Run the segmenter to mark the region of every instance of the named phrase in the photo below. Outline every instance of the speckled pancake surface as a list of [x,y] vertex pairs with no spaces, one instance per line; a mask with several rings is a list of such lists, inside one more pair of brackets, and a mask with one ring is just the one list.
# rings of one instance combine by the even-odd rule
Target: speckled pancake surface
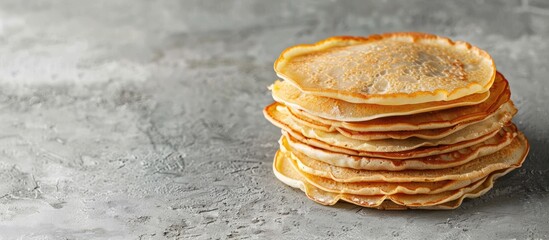
[[465,106],[441,110],[402,116],[394,116],[372,119],[367,121],[355,122],[343,122],[319,117],[314,115],[316,109],[310,108],[311,113],[295,108],[290,109],[295,118],[299,118],[301,124],[314,126],[318,126],[327,131],[335,131],[335,127],[341,127],[349,130],[366,132],[369,131],[404,131],[430,129],[434,129],[454,126],[461,123],[478,121],[486,118],[493,114],[503,104],[509,101],[510,97],[510,91],[508,83],[504,76],[497,72],[495,81],[490,90],[490,96],[484,101],[475,105]]
[[278,76],[292,83],[304,92],[344,100],[348,102],[387,105],[400,105],[453,100],[469,95],[488,91],[494,79],[496,68],[493,60],[486,52],[467,43],[429,34],[417,33],[392,33],[365,37],[334,37],[309,45],[298,45],[285,50],[275,63],[274,68]]
[[290,149],[301,153],[311,158],[334,166],[355,169],[398,171],[412,169],[424,170],[427,169],[442,169],[461,165],[480,157],[491,154],[509,145],[517,134],[515,128],[506,127],[505,130],[485,141],[471,146],[447,153],[424,157],[412,158],[403,160],[401,159],[391,159],[376,157],[364,157],[348,155],[310,146],[299,141],[290,136],[284,136],[279,140],[281,148]]
[[487,175],[488,173],[508,168],[516,168],[520,167],[529,149],[528,143],[524,136],[519,132],[512,142],[506,147],[492,154],[477,158],[462,165],[444,169],[424,170],[383,171],[374,171],[337,167],[311,158],[297,151],[294,152],[290,151],[292,159],[296,160],[301,170],[310,174],[325,178],[329,178],[339,182],[355,182],[376,181],[393,182],[416,181],[464,180]]

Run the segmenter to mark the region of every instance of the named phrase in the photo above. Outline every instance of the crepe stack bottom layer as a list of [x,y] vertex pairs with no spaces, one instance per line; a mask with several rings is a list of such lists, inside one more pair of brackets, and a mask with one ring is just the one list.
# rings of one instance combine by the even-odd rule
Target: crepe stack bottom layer
[[[278,81],[271,88],[275,102],[264,109],[264,116],[283,131],[279,142],[281,146],[274,159],[273,170],[278,179],[289,186],[301,189],[311,200],[324,205],[332,205],[341,200],[364,207],[393,210],[412,209],[453,209],[461,205],[464,199],[479,197],[491,189],[496,179],[521,166],[529,150],[528,141],[511,121],[517,110],[511,100],[508,82],[501,74],[497,73],[494,82],[487,93],[467,96],[448,102],[438,102],[400,106],[367,105],[347,102],[307,93],[284,81]],[[337,116],[344,118],[368,116],[372,119],[362,121],[352,121],[336,120]],[[342,116],[350,111],[354,115]],[[424,108],[433,109],[427,112]]]

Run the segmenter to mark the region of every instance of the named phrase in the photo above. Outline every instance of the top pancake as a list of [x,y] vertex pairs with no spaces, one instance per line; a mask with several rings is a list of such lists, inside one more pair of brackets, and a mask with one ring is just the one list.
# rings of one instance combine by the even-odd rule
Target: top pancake
[[493,60],[488,53],[467,43],[433,35],[420,33],[390,33],[365,37],[334,37],[309,45],[299,45],[286,49],[275,62],[274,68],[278,76],[290,82],[306,93],[338,99],[354,103],[364,103],[384,105],[394,105],[413,104],[437,101],[449,101],[473,94],[487,92],[494,80],[496,67]]

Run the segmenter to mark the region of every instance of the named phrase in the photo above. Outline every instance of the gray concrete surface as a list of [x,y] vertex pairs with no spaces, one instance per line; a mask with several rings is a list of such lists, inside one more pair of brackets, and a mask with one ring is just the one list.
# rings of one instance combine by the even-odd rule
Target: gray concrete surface
[[[549,239],[549,234],[549,78],[549,2],[541,0],[477,1],[203,1],[52,1],[2,1],[0,10],[0,239],[227,239],[318,238],[387,239]],[[501,179],[490,193],[479,199],[467,201],[456,211],[416,211],[390,212],[364,209],[347,204],[326,207],[311,202],[300,192],[278,182],[270,171],[279,131],[262,117],[261,108],[272,101],[267,86],[276,78],[271,66],[281,50],[294,44],[314,42],[332,35],[365,35],[389,31],[425,31],[469,41],[493,54],[499,69],[511,82],[513,98],[520,110],[514,120],[530,139],[532,149],[524,167]]]

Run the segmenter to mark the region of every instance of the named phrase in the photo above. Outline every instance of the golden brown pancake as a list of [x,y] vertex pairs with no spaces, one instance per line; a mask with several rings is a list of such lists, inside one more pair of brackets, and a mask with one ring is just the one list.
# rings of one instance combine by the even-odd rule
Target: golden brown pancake
[[411,150],[399,152],[377,152],[359,151],[330,145],[324,142],[314,139],[305,137],[299,133],[282,130],[282,134],[286,137],[292,137],[303,143],[308,144],[315,147],[320,148],[334,152],[357,156],[376,157],[392,159],[406,159],[423,157],[446,153],[469,147],[483,142],[491,138],[497,134],[503,134],[502,130],[491,133],[473,140],[465,141],[449,145],[441,145],[433,147],[422,147]]
[[[299,116],[295,115],[292,110],[286,107],[287,110],[290,116],[295,123],[315,129],[327,132],[338,132],[345,136],[361,140],[375,140],[392,138],[393,139],[404,139],[412,137],[416,137],[426,139],[435,139],[447,136],[468,126],[479,122],[480,121],[489,121],[491,117],[495,118],[495,121],[503,124],[509,122],[512,117],[516,114],[517,110],[512,101],[509,101],[504,104],[495,112],[486,118],[480,120],[474,121],[461,122],[453,126],[441,128],[433,129],[389,131],[356,131],[347,129],[343,127],[336,127],[332,125],[326,125],[314,120],[305,120]],[[414,116],[410,116],[411,119]]]
[[379,118],[367,121],[359,122],[343,122],[320,118],[306,112],[306,111],[289,108],[292,114],[304,125],[311,124],[310,127],[319,126],[321,130],[330,131],[335,131],[335,127],[341,127],[349,130],[366,132],[373,131],[404,131],[430,129],[449,127],[465,122],[473,122],[482,120],[490,116],[505,103],[509,101],[510,97],[510,90],[507,80],[498,71],[495,81],[490,90],[490,95],[488,99],[480,104],[460,107],[437,111],[403,116],[398,116]]
[[501,131],[490,139],[472,146],[447,153],[424,157],[413,158],[402,160],[398,160],[375,157],[367,157],[353,156],[318,148],[302,143],[290,136],[283,136],[280,140],[281,149],[290,149],[301,153],[311,158],[334,166],[357,169],[397,171],[413,169],[423,170],[428,169],[442,169],[461,165],[480,157],[491,154],[509,145],[516,135],[516,129],[507,127],[506,131]]
[[265,108],[264,113],[265,117],[277,126],[288,132],[296,132],[310,139],[314,139],[336,147],[345,148],[358,151],[377,152],[396,152],[407,151],[422,147],[444,145],[449,145],[464,141],[468,141],[474,139],[490,134],[495,134],[501,128],[501,124],[493,124],[493,122],[482,122],[465,127],[459,131],[439,139],[422,139],[418,138],[398,139],[387,139],[368,141],[359,140],[347,137],[338,133],[326,132],[298,124],[293,121],[288,112],[284,107],[274,104]]
[[342,193],[334,193],[320,189],[308,183],[293,167],[282,165],[281,158],[285,157],[281,152],[277,152],[273,165],[273,170],[277,178],[284,183],[292,187],[301,189],[312,200],[320,204],[327,205],[333,205],[341,200],[361,206],[389,210],[401,210],[410,208],[427,209],[452,209],[458,207],[466,197],[477,197],[483,194],[491,188],[495,179],[511,171],[513,168],[504,169],[493,173],[484,179],[463,188],[451,191],[442,192],[437,194],[417,194],[371,195],[358,195]]
[[330,178],[339,182],[355,182],[376,181],[393,182],[416,181],[422,182],[429,181],[458,180],[464,180],[484,176],[488,173],[511,167],[516,168],[520,167],[529,149],[529,145],[523,134],[519,132],[512,142],[506,147],[492,154],[477,158],[462,165],[444,169],[422,170],[384,171],[374,171],[337,167],[311,158],[297,151],[290,152],[292,159],[296,160],[301,170],[310,174],[326,178]]
[[487,92],[494,80],[496,68],[493,60],[486,52],[465,42],[455,42],[447,38],[423,33],[391,33],[366,37],[334,37],[309,45],[298,45],[285,50],[275,63],[274,68],[279,77],[291,82],[302,91],[310,94],[343,100],[348,102],[387,105],[400,105],[453,100],[477,93]]
[[[280,94],[281,96],[288,95],[288,97],[277,99],[275,96],[275,101],[283,103],[289,103],[288,107],[298,117],[304,121],[315,122],[330,126],[327,127],[342,127],[350,130],[359,131],[387,131],[433,129],[452,126],[461,122],[480,120],[495,112],[500,106],[509,100],[510,96],[510,92],[508,82],[501,73],[497,73],[494,83],[490,89],[490,94],[486,100],[476,104],[477,101],[470,101],[473,105],[457,107],[435,111],[430,111],[409,115],[397,116],[379,117],[379,115],[391,115],[391,111],[396,112],[396,116],[403,112],[411,110],[402,106],[397,108],[387,109],[383,106],[367,104],[353,104],[335,100],[329,100],[322,98],[311,97],[297,92]],[[350,119],[365,118],[370,120],[355,122],[347,122],[330,114],[334,108],[338,110],[340,115]],[[272,93],[276,96],[276,91]],[[416,105],[409,105],[413,107]]]
[[288,165],[294,168],[303,179],[310,184],[322,190],[337,193],[342,193],[360,195],[390,195],[402,193],[407,194],[434,194],[452,190],[460,189],[487,177],[485,176],[480,176],[476,178],[461,180],[448,180],[433,182],[345,182],[345,183],[334,181],[332,179],[320,177],[301,171],[297,163],[291,157],[287,156],[280,159],[282,166]]
[[388,106],[373,104],[360,104],[352,103],[337,99],[313,95],[302,92],[297,88],[286,81],[276,81],[270,88],[272,92],[272,96],[274,100],[295,109],[306,111],[313,115],[323,118],[339,121],[345,121],[352,122],[365,121],[383,117],[409,115],[464,106],[468,106],[478,104],[489,98],[490,92],[488,91],[467,96],[455,100],[403,105]]
[[491,116],[483,120],[474,122],[472,121],[468,122],[464,122],[448,128],[430,129],[411,131],[400,131],[368,132],[362,132],[350,130],[343,128],[337,128],[336,130],[341,134],[347,137],[355,139],[368,141],[372,140],[389,139],[405,139],[413,137],[424,139],[439,139],[450,135],[467,127],[472,125],[485,126],[486,128],[493,129],[497,126],[502,126],[509,122],[517,112],[517,110],[511,100],[503,105]]

